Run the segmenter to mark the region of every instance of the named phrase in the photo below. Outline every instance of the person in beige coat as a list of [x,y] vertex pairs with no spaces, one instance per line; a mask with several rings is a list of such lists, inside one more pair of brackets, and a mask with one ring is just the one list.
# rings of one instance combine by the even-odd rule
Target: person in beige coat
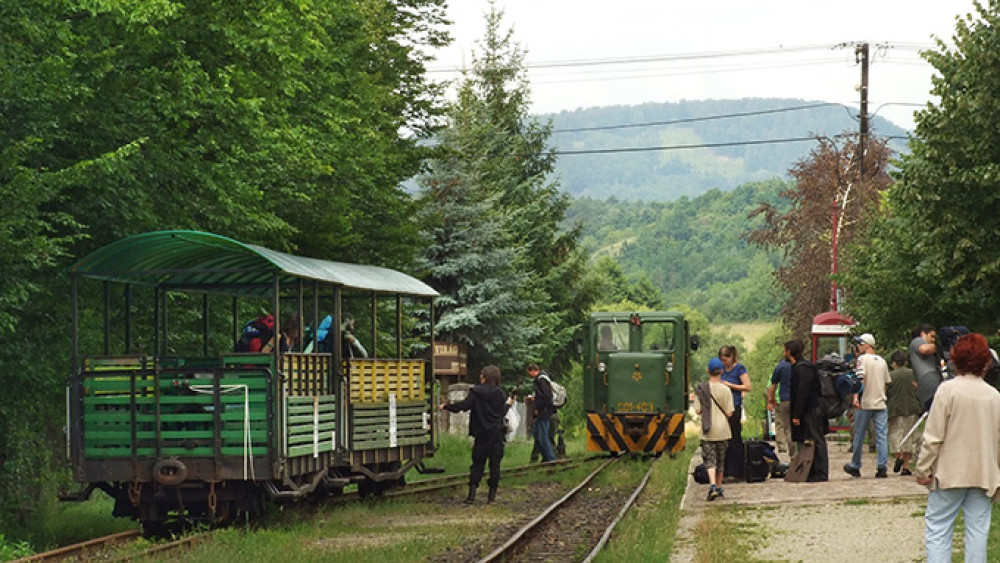
[[930,489],[925,516],[925,544],[928,563],[950,562],[954,524],[959,510],[963,510],[965,525],[965,561],[987,561],[987,538],[991,517],[991,502],[997,497],[1000,486],[1000,393],[982,379],[991,357],[986,339],[981,334],[971,333],[961,337],[952,350],[952,360],[959,375],[939,385],[929,413],[915,472],[917,482]]

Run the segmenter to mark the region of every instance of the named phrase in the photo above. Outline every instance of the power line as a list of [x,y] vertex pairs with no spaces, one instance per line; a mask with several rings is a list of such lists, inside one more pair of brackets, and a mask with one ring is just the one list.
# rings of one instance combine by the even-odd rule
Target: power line
[[[645,64],[663,62],[698,61],[738,57],[746,57],[781,54],[791,54],[812,51],[830,51],[845,45],[841,43],[836,45],[822,44],[740,50],[640,56],[590,59],[542,61],[522,63],[521,68],[529,70],[540,69],[573,68],[583,67]],[[453,66],[445,67],[427,68],[426,73],[455,73],[463,70]],[[933,48],[934,44],[900,43],[900,50],[918,50],[922,47]]]
[[626,70],[618,71],[610,70],[588,71],[578,71],[571,75],[563,74],[551,74],[552,78],[533,79],[531,84],[538,85],[589,82],[602,82],[614,80],[626,80],[713,74],[740,72],[754,72],[766,70],[796,67],[842,64],[844,60],[839,59],[814,59],[806,61],[761,64],[713,66],[702,65],[695,68],[670,68],[643,70]]
[[651,147],[639,147],[612,149],[595,149],[560,151],[555,151],[556,155],[608,154],[634,152],[646,152],[676,150],[704,148],[717,148],[739,146],[787,143],[809,141],[814,141],[815,137],[799,137],[795,138],[791,138],[767,140],[756,140],[718,143],[708,143],[688,145],[657,146]]
[[[792,138],[740,141],[717,143],[706,143],[700,144],[626,148],[610,149],[595,149],[560,151],[555,151],[554,154],[558,156],[596,154],[608,154],[638,152],[648,152],[678,150],[706,148],[720,148],[738,146],[746,146],[772,144],[779,144],[796,142],[815,141],[817,137],[796,137]],[[909,137],[897,135],[891,135],[883,137],[892,140],[905,140]]]
[[636,123],[561,129],[555,129],[551,133],[561,133],[595,131],[633,128],[697,122],[731,118],[753,116],[803,110],[833,106],[843,106],[837,103],[825,102],[814,104],[773,109],[698,117],[677,119],[673,120]]

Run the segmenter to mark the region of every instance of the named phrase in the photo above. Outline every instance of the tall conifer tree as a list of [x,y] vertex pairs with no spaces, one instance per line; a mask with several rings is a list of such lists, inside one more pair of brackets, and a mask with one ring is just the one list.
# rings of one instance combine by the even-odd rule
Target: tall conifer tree
[[[461,78],[458,100],[451,112],[449,130],[441,139],[445,155],[432,164],[432,171],[421,180],[427,217],[433,226],[427,230],[431,243],[424,256],[432,284],[446,294],[438,303],[439,333],[443,338],[470,343],[470,373],[486,361],[517,370],[526,361],[535,360],[559,369],[567,366],[571,341],[593,296],[584,279],[585,257],[577,246],[578,232],[560,230],[569,199],[550,178],[556,158],[550,145],[551,123],[543,124],[529,114],[530,92],[524,68],[524,53],[513,40],[513,30],[501,30],[503,14],[494,5],[486,18],[487,27],[478,52],[473,55],[472,68]],[[480,228],[487,246],[479,246],[477,238],[462,231]],[[488,257],[505,249],[505,262],[501,264]],[[491,288],[490,294],[468,291],[470,287]],[[484,326],[488,318],[494,319],[493,326]]]

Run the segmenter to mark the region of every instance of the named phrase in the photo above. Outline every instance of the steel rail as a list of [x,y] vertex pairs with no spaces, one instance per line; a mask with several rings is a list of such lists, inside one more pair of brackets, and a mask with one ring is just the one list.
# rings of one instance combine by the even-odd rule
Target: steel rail
[[540,514],[516,532],[502,545],[481,559],[479,563],[487,563],[498,560],[512,551],[528,533],[532,531],[551,514],[557,510],[565,503],[591,482],[596,476],[608,466],[621,458],[613,457],[607,460],[565,495],[550,505]]
[[627,512],[631,509],[635,501],[647,485],[653,470],[656,465],[656,459],[651,464],[644,477],[640,483],[621,509],[616,517],[606,529],[596,545],[584,560],[584,563],[590,563],[600,552],[606,544],[614,529]]
[[56,549],[15,560],[18,563],[22,562],[39,561],[69,558],[95,548],[112,545],[121,542],[135,538],[141,535],[140,530],[130,530],[92,539],[58,548]]

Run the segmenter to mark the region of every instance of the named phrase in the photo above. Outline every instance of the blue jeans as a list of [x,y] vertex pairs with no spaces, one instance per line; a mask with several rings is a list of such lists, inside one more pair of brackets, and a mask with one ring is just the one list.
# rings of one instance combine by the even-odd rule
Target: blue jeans
[[877,468],[887,468],[888,462],[888,409],[872,410],[859,409],[855,411],[854,424],[854,436],[851,466],[857,469],[861,468],[862,447],[869,422],[874,419],[875,436],[877,451]]
[[950,563],[954,525],[959,509],[963,509],[965,526],[965,561],[986,563],[987,559],[987,535],[991,520],[991,499],[986,494],[984,489],[974,488],[953,488],[949,489],[933,489],[929,492],[925,517],[925,544],[928,563]]
[[543,463],[544,462],[556,460],[550,436],[550,419],[536,419],[532,427],[532,432],[535,442],[539,447]]

